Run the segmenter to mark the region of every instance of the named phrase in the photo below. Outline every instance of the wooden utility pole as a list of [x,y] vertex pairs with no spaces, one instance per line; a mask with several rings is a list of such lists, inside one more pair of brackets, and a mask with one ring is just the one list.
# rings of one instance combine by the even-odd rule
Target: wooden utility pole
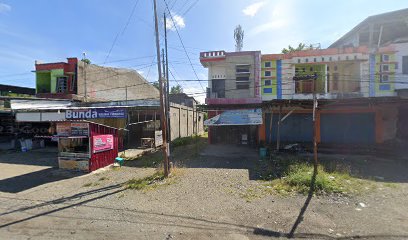
[[156,0],[153,0],[154,4],[155,29],[156,42],[157,60],[158,72],[159,80],[160,102],[160,110],[161,116],[160,120],[161,120],[162,131],[163,145],[162,145],[164,161],[164,176],[167,178],[170,172],[168,154],[167,147],[167,118],[165,108],[165,104],[163,94],[163,79],[161,71],[160,47],[159,40],[158,22],[157,11]]
[[171,147],[170,148],[171,141],[171,124],[170,122],[171,120],[169,94],[170,90],[169,85],[169,76],[168,57],[167,38],[167,28],[166,21],[167,21],[166,17],[166,13],[164,11],[164,22],[165,42],[165,49],[166,65],[166,69],[165,76],[167,80],[166,83],[166,97],[167,95],[166,101],[167,99],[166,104],[167,108],[166,109],[167,114],[168,134],[167,134],[169,146],[168,150],[169,152],[169,157],[171,154],[170,155]]
[[171,145],[170,147],[171,141],[171,136],[170,111],[170,94],[169,96],[170,91],[170,87],[169,68],[169,59],[167,51],[167,25],[166,12],[163,13],[164,21],[164,47],[166,54],[166,80],[166,108],[167,124],[168,128],[167,129],[167,140],[168,144],[169,144],[167,149],[169,156],[169,161],[171,158]]
[[277,135],[277,141],[276,150],[279,151],[280,149],[280,130],[282,119],[281,115],[282,113],[282,105],[280,105],[279,108],[279,118],[278,122]]
[[317,127],[317,123],[316,118],[317,105],[316,88],[317,74],[315,73],[312,80],[313,84],[313,144],[314,162],[314,171],[316,175],[317,173],[318,169],[318,165],[317,146],[317,137],[316,133],[318,125]]

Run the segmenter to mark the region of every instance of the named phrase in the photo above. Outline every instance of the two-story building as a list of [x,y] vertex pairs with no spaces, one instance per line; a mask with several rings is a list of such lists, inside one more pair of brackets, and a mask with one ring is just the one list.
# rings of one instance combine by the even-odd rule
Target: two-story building
[[69,99],[92,102],[95,101],[105,101],[110,100],[114,101],[127,100],[150,99],[159,99],[159,91],[153,86],[136,71],[131,69],[107,67],[90,64],[80,61],[76,58],[68,58],[67,62],[41,63],[37,60],[35,65],[36,83],[36,87],[37,97],[48,98]]
[[260,83],[261,79],[260,70],[261,55],[260,51],[225,52],[225,51],[200,52],[200,61],[203,66],[208,69],[208,84],[206,102],[208,109],[208,117],[210,118],[206,123],[209,128],[209,141],[213,143],[234,143],[249,144],[258,142],[258,125],[262,123],[260,105],[262,101]]

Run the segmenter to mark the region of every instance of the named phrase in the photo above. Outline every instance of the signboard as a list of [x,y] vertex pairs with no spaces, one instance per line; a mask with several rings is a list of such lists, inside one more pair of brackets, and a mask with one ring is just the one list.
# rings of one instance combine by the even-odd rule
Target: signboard
[[242,110],[234,110],[226,111],[212,118],[205,121],[204,120],[204,125],[209,126],[217,126],[240,125],[261,125],[262,123],[262,109],[244,109]]
[[113,149],[113,135],[96,135],[98,136],[93,136],[93,153],[108,151]]
[[126,110],[122,108],[98,108],[94,109],[90,108],[92,109],[74,109],[66,110],[65,114],[65,118],[68,119],[87,119],[106,118],[126,118]]
[[56,131],[58,136],[70,136],[71,134],[71,123],[67,122],[63,122],[61,123],[57,123],[56,127]]
[[89,124],[87,123],[71,123],[71,136],[89,136]]
[[155,146],[157,147],[163,145],[163,141],[162,132],[161,130],[159,131],[155,131]]

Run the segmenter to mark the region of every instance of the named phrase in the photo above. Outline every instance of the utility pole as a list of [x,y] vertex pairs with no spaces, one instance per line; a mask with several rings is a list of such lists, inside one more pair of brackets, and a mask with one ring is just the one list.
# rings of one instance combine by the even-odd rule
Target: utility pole
[[164,22],[165,42],[165,46],[166,66],[166,72],[165,76],[167,80],[166,85],[166,93],[167,99],[166,97],[167,114],[168,132],[167,136],[168,136],[169,149],[168,147],[169,155],[170,157],[171,155],[170,153],[171,149],[170,145],[171,143],[171,127],[170,120],[171,122],[170,115],[170,107],[169,94],[170,90],[169,85],[169,75],[168,58],[167,39],[167,35],[166,14],[164,11]]
[[317,174],[318,170],[318,164],[317,145],[317,136],[316,132],[318,127],[317,125],[316,116],[316,112],[318,111],[317,106],[318,104],[316,94],[316,90],[317,80],[318,76],[316,72],[312,75],[299,76],[295,75],[293,78],[294,81],[312,81],[313,104],[313,112],[312,116],[313,124],[313,144],[314,164],[314,174]]
[[161,71],[163,71],[162,76],[163,74],[163,78],[165,78],[167,80],[165,73],[166,69],[165,71],[165,57],[164,50],[162,47],[162,63],[163,67],[162,65],[163,70]]
[[317,124],[316,117],[317,105],[316,88],[317,74],[316,72],[313,76],[313,81],[312,79],[313,85],[313,144],[314,162],[314,171],[316,175],[318,171],[318,165],[317,146],[317,137],[316,133],[317,129]]
[[163,146],[162,146],[164,158],[164,176],[167,178],[170,172],[168,154],[167,147],[168,149],[167,140],[167,122],[165,112],[165,104],[163,96],[163,79],[161,71],[160,47],[159,40],[158,22],[157,11],[156,0],[153,0],[154,4],[155,29],[156,43],[157,59],[158,73],[159,79],[160,101],[160,107],[161,119],[160,117],[162,129]]
[[[87,91],[86,76],[86,67],[87,63],[85,61],[81,61],[83,62],[83,69],[84,85],[84,99],[86,103],[87,100]],[[87,59],[86,58],[86,52],[83,52],[83,60]]]

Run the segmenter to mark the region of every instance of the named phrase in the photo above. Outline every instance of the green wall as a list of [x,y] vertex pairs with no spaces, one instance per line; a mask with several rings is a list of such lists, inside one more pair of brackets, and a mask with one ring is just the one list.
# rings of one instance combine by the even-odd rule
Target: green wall
[[36,75],[36,92],[39,93],[50,92],[51,83],[50,82],[51,77],[49,72],[37,72]]
[[48,72],[37,72],[36,75],[36,89],[37,93],[55,93],[56,91],[57,77],[64,76],[64,69],[54,69]]

